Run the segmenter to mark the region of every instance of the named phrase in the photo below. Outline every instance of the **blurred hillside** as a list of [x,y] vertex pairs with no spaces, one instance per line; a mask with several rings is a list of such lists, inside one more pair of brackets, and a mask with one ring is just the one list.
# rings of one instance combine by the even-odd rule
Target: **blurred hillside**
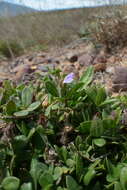
[[7,2],[1,1],[0,4],[0,16],[15,16],[21,14],[29,13],[35,11],[34,9],[27,7],[15,4],[14,4]]
[[[0,18],[0,53],[3,49],[2,54],[8,50],[12,55],[13,53],[18,55],[21,53],[29,51],[47,50],[49,48],[53,46],[57,46],[57,47],[65,45],[69,43],[74,40],[81,38],[89,39],[89,29],[92,25],[92,27],[96,27],[96,22],[98,18],[108,16],[111,18],[114,15],[119,11],[126,15],[126,6],[112,6],[108,7],[84,8],[77,9],[60,11],[44,12],[35,12],[29,13],[22,15],[20,15],[13,17]],[[8,57],[10,53],[6,53]]]

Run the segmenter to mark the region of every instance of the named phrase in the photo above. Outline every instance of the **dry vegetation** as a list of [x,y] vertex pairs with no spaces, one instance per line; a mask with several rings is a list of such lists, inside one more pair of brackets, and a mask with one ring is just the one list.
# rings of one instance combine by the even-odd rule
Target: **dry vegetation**
[[97,19],[96,26],[97,27],[94,27],[92,31],[93,33],[93,37],[96,41],[96,43],[99,43],[104,45],[106,51],[110,53],[111,52],[121,48],[127,46],[127,17],[120,11],[111,16],[109,15],[108,14],[105,18],[101,18]]
[[[76,39],[80,37],[84,37],[90,29],[90,22],[95,29],[97,27],[96,22],[98,17],[102,17],[106,14],[110,15],[112,13],[117,10],[121,9],[123,14],[126,9],[125,5],[124,7],[112,7],[88,8],[78,9],[72,10],[48,12],[42,12],[29,14],[15,17],[7,18],[0,18],[0,52],[6,56],[11,57],[15,55],[18,55],[27,50],[31,48],[34,50],[44,50],[53,45],[54,47],[55,45],[60,46],[68,43],[71,41]],[[108,27],[107,20],[105,26],[107,30],[102,31],[98,40],[100,42],[105,43],[103,39],[109,31],[107,31],[112,24],[111,22]],[[94,30],[93,30],[96,35],[97,30]],[[8,48],[8,52],[6,55],[5,53]],[[115,27],[117,26],[113,25],[115,29]],[[112,29],[112,33],[114,32]],[[112,35],[114,34],[111,34],[108,36]],[[101,27],[102,30],[102,24]],[[97,40],[97,34],[96,37]]]

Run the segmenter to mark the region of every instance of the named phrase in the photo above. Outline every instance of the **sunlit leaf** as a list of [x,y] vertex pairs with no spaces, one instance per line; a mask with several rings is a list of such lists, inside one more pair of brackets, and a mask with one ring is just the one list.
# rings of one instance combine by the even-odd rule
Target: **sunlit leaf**
[[123,167],[120,173],[120,181],[122,189],[125,190],[127,189],[127,167]]
[[16,112],[15,111],[14,116],[19,117],[23,117],[28,115],[30,113],[26,110],[21,110],[23,111]]
[[80,81],[84,83],[84,84],[83,88],[86,88],[91,82],[93,78],[93,76],[94,70],[92,66],[88,67],[81,77],[80,80]]
[[92,168],[91,169],[90,168],[86,174],[85,173],[84,179],[85,180],[83,180],[85,185],[89,185],[91,181],[96,175],[96,171]]
[[78,184],[74,179],[74,178],[68,175],[67,177],[66,175],[66,185],[68,190],[81,190],[81,188]]
[[41,104],[42,103],[38,101],[33,103],[27,108],[27,111],[33,111],[37,109]]
[[32,183],[26,183],[22,184],[22,186],[20,188],[20,190],[33,190],[32,185]]
[[106,143],[105,139],[99,138],[95,139],[93,139],[93,143],[97,146],[99,147],[103,147]]
[[13,176],[11,176],[4,178],[4,179],[1,185],[4,190],[17,190],[18,189],[20,184],[20,180],[17,178]]
[[39,183],[41,186],[43,188],[47,190],[51,189],[51,188],[53,185],[54,180],[52,175],[49,173],[47,172],[49,171],[45,172],[41,175],[39,179]]
[[30,105],[32,101],[33,95],[32,89],[29,87],[25,87],[22,92],[22,96],[21,97],[22,99],[22,103],[25,108]]

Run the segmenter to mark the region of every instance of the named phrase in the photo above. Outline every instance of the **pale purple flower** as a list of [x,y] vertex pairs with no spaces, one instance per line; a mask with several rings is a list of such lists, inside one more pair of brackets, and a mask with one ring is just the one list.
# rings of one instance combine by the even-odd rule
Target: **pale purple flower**
[[64,79],[63,83],[67,83],[65,84],[73,82],[75,76],[73,72],[69,74],[64,78]]

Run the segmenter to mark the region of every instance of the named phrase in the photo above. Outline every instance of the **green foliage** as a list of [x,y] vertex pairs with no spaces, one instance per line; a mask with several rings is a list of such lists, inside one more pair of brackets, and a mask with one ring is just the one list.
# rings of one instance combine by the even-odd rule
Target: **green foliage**
[[84,73],[78,82],[75,80],[68,84],[63,84],[64,79],[59,70],[49,72],[44,78],[40,77],[34,85],[30,84],[26,86],[23,84],[15,87],[10,81],[5,81],[0,89],[0,177],[0,189],[3,190],[53,190],[102,190],[127,190],[127,162],[126,158],[127,152],[127,143],[126,126],[123,121],[123,111],[127,109],[126,96],[122,96],[113,98],[108,95],[103,87],[92,85],[93,73],[93,68],[89,67]]

